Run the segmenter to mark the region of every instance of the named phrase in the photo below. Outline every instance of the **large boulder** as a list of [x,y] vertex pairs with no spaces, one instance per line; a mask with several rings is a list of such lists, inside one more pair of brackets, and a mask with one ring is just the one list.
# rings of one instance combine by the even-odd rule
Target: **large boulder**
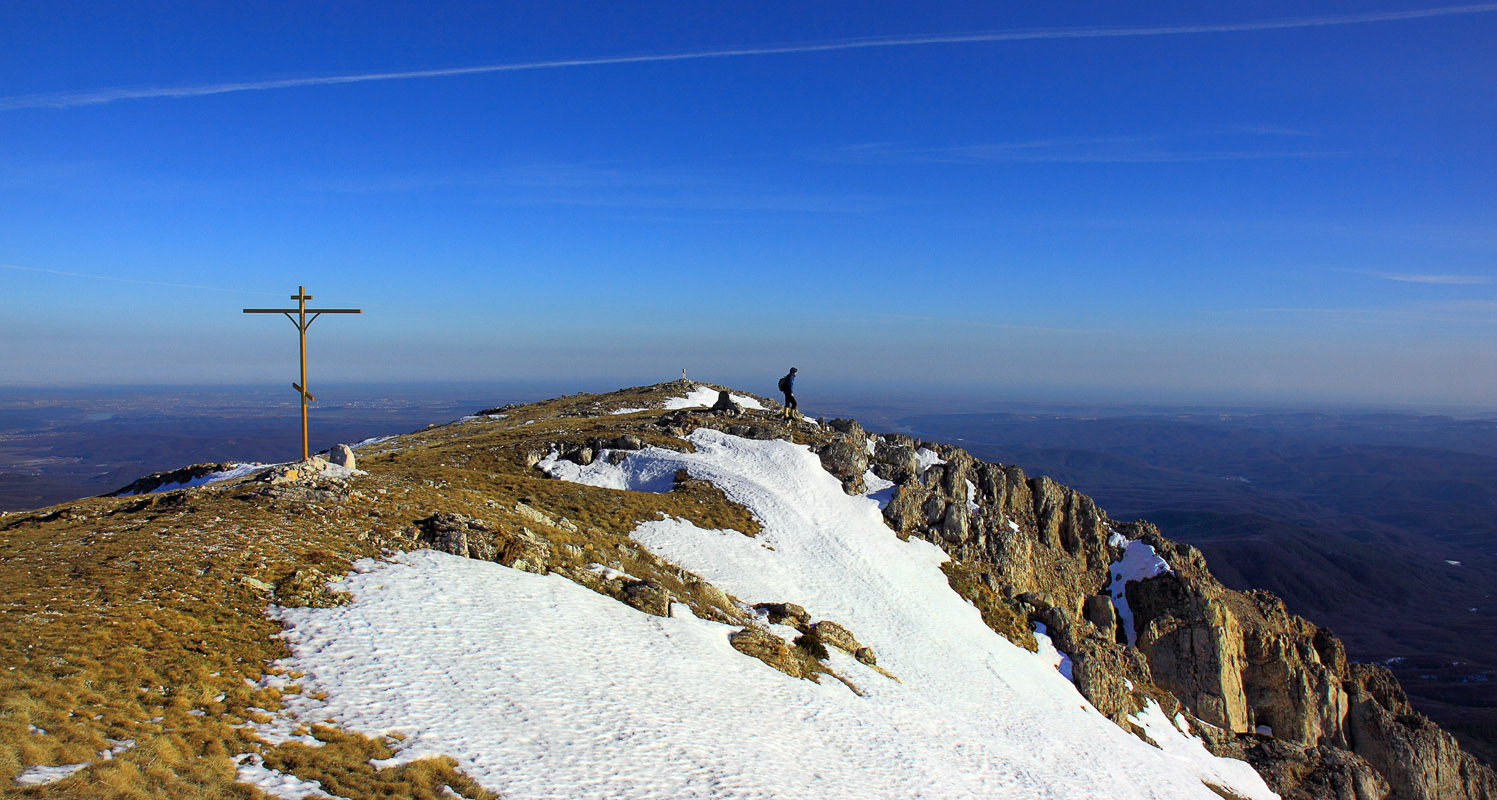
[[338,444],[331,449],[328,460],[331,464],[349,469],[356,469],[356,461],[354,453],[351,447],[345,444]]
[[734,402],[729,391],[723,390],[719,392],[718,397],[713,406],[709,407],[709,413],[734,417],[742,416],[743,410],[738,404]]
[[853,423],[851,433],[837,433],[827,441],[813,447],[824,468],[841,482],[845,492],[854,495],[861,494],[865,487],[864,478],[869,466],[866,435]]

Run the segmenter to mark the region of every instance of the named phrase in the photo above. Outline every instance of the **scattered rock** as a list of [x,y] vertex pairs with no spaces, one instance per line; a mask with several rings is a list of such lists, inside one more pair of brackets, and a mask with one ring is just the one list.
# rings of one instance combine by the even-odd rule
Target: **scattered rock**
[[1245,747],[1228,752],[1253,766],[1263,777],[1270,788],[1285,800],[1383,800],[1389,796],[1390,786],[1363,758],[1345,750],[1326,746],[1307,747],[1268,736]]
[[749,626],[729,634],[729,643],[738,651],[761,661],[773,668],[793,677],[810,679],[820,670],[810,666],[818,662],[808,655],[798,657],[795,651],[800,648],[792,648],[781,638],[761,628]]
[[231,463],[213,463],[211,464],[197,464],[169,471],[152,474],[141,478],[116,491],[103,495],[109,497],[152,493],[165,487],[170,488],[211,474],[228,471],[235,466]]
[[345,605],[352,599],[349,593],[330,589],[329,584],[343,580],[343,571],[326,572],[317,567],[304,567],[293,571],[276,582],[275,591],[276,602],[281,606],[293,608],[308,607],[327,608]]
[[670,606],[673,599],[669,591],[657,582],[650,580],[631,580],[624,583],[620,599],[628,605],[646,613],[662,617],[670,617]]
[[861,646],[850,632],[845,627],[826,619],[813,624],[811,628],[822,642],[851,654],[856,652]]
[[810,616],[806,609],[794,603],[761,603],[754,606],[755,610],[767,613],[770,624],[787,624],[800,628],[809,626]]

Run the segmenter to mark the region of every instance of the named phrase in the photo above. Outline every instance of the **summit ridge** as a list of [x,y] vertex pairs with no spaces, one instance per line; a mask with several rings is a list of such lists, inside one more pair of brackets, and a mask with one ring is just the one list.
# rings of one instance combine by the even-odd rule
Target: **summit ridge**
[[855,420],[783,420],[775,402],[712,384],[678,382],[487,409],[452,423],[356,445],[359,471],[212,466],[138,481],[139,495],[91,499],[0,518],[0,576],[9,592],[0,668],[9,703],[1,720],[0,779],[11,785],[30,770],[85,763],[66,777],[25,790],[40,796],[316,796],[611,797],[618,796],[1079,797],[1492,798],[1494,773],[1412,709],[1386,668],[1350,663],[1332,633],[1290,614],[1272,594],[1226,590],[1197,550],[1168,540],[1150,523],[1114,521],[1087,496],[1013,466],[983,462],[951,445],[865,431]]

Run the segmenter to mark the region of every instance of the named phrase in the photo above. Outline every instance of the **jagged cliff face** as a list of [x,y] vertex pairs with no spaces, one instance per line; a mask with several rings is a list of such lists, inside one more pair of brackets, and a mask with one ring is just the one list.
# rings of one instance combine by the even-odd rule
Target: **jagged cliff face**
[[[1252,761],[1284,797],[1476,800],[1497,796],[1493,771],[1460,750],[1454,738],[1412,710],[1393,676],[1381,666],[1348,663],[1342,645],[1331,633],[1287,612],[1282,602],[1265,592],[1240,593],[1225,588],[1212,577],[1198,549],[1166,540],[1151,524],[1113,522],[1087,497],[1043,477],[1029,478],[1017,467],[978,462],[959,448],[888,435],[877,437],[866,467],[897,485],[884,513],[893,530],[931,541],[980,574],[990,594],[1030,620],[1045,624],[1058,647],[1072,658],[1076,686],[1100,710],[1123,725],[1146,696],[1170,695],[1202,723],[1217,751]],[[1119,587],[1115,567],[1134,541],[1152,547],[1170,570]],[[861,459],[840,457],[848,448],[823,447],[826,468],[849,479],[865,465]],[[854,441],[865,434],[853,424],[833,421],[841,436]],[[920,470],[920,451],[941,460]]]
[[[248,752],[236,718],[248,725],[278,703],[256,667],[276,655],[262,612],[266,600],[287,607],[337,605],[348,600],[326,586],[358,556],[425,547],[534,574],[558,576],[645,613],[666,618],[679,603],[699,619],[735,626],[731,648],[796,678],[844,677],[828,666],[837,652],[890,679],[859,625],[845,626],[791,602],[749,607],[702,575],[655,553],[630,532],[664,514],[709,529],[757,535],[759,520],[712,483],[681,470],[649,493],[600,489],[548,479],[572,470],[625,465],[649,447],[688,452],[692,432],[705,427],[752,440],[782,439],[808,446],[845,492],[881,499],[883,520],[898,536],[928,541],[952,556],[942,568],[951,587],[977,607],[986,626],[1029,650],[1037,649],[1036,624],[1069,660],[1069,676],[1085,699],[1117,725],[1147,738],[1138,721],[1152,704],[1189,715],[1192,730],[1218,754],[1247,761],[1285,798],[1477,800],[1497,795],[1493,772],[1461,751],[1452,737],[1412,711],[1395,679],[1381,667],[1350,664],[1333,634],[1291,614],[1271,594],[1228,591],[1213,578],[1198,550],[1171,542],[1146,522],[1114,522],[1089,497],[1015,467],[979,462],[960,448],[893,435],[872,436],[851,419],[798,424],[727,403],[714,408],[666,410],[664,400],[701,386],[673,384],[487,411],[468,421],[422,431],[359,450],[363,477],[261,473],[207,488],[170,490],[173,485],[231,472],[222,464],[144,480],[136,491],[169,490],[146,498],[91,499],[63,509],[0,518],[0,577],[48,598],[47,615],[120,575],[116,595],[150,597],[173,622],[159,625],[157,653],[122,648],[111,668],[140,663],[118,699],[93,695],[86,701],[109,712],[103,720],[59,705],[44,726],[56,742],[77,726],[76,760],[158,716],[211,744],[150,753],[152,759],[184,758],[176,780],[136,794],[229,791],[234,769],[194,770],[191,760],[239,753],[241,781],[250,762],[305,770],[311,755],[290,744]],[[102,646],[108,628],[141,612],[107,604],[81,604],[68,619],[85,638],[43,658],[48,642],[22,645],[30,635],[0,636],[0,684],[40,698],[47,681],[27,671]],[[437,779],[419,770],[366,776],[382,744],[339,740],[339,747],[315,750],[322,781],[387,781],[391,797]],[[224,627],[177,633],[182,618],[204,618],[204,603],[215,618],[253,620],[253,636]],[[47,583],[23,570],[75,549],[78,553]],[[141,585],[135,576],[157,551],[178,559]],[[186,689],[154,671],[166,652],[178,671],[199,682]],[[447,768],[439,778],[471,797],[488,796]],[[97,769],[119,776],[135,763],[127,752]],[[0,728],[38,738],[7,711]],[[14,773],[22,764],[0,748],[0,775]],[[224,553],[243,553],[242,565],[223,567]],[[106,546],[118,549],[97,565],[93,553]],[[161,698],[134,689],[160,683]],[[211,711],[207,719],[187,709],[194,702]],[[171,575],[198,575],[181,585]]]

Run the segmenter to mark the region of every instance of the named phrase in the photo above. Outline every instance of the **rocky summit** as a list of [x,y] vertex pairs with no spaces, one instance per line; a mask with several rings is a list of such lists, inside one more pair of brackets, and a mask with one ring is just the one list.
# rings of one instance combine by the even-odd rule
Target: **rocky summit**
[[1290,613],[1273,594],[1225,589],[1196,549],[1167,540],[1149,522],[1113,520],[1088,497],[1014,466],[980,462],[959,447],[866,431],[853,419],[788,419],[774,402],[725,387],[682,381],[484,410],[450,424],[348,446],[302,464],[202,464],[143,478],[113,495],[0,517],[0,786],[19,797],[1059,797],[1479,800],[1497,795],[1495,773],[1412,707],[1386,668],[1349,662],[1334,634]]

